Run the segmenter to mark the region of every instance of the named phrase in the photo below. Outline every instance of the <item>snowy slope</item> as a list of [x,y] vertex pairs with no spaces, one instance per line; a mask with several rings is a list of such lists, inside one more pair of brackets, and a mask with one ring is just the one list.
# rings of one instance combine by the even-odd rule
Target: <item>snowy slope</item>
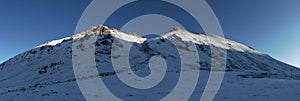
[[[210,46],[225,49],[227,50],[227,60],[225,76],[221,87],[215,98],[216,101],[240,101],[265,100],[280,101],[284,100],[293,101],[298,101],[300,98],[296,98],[300,95],[300,80],[300,70],[297,68],[278,61],[267,55],[259,52],[250,47],[241,44],[225,38],[227,46],[211,42],[224,39],[214,35],[194,34],[184,30],[180,29],[173,30],[159,37],[152,39],[143,38],[136,35],[130,35],[114,29],[110,29],[104,26],[100,26],[92,28],[85,32],[80,33],[70,37],[45,43],[31,50],[18,55],[5,62],[0,65],[0,100],[38,100],[42,99],[51,101],[56,100],[85,100],[78,87],[76,82],[79,78],[75,79],[72,63],[72,45],[73,41],[79,41],[92,36],[98,36],[97,40],[95,43],[96,49],[95,51],[97,67],[99,71],[99,76],[108,83],[107,87],[113,90],[116,95],[125,100],[147,100],[151,101],[160,98],[170,92],[172,84],[176,82],[176,78],[169,78],[167,83],[160,85],[165,89],[154,90],[154,92],[131,92],[125,91],[131,87],[125,87],[115,80],[117,73],[123,73],[112,70],[110,58],[114,58],[114,53],[111,57],[111,52],[113,39],[117,38],[129,43],[133,43],[130,61],[133,71],[140,76],[146,76],[150,73],[147,62],[150,56],[159,55],[165,59],[168,65],[172,68],[167,71],[170,75],[178,76],[180,71],[178,53],[174,51],[169,51],[175,46],[169,40],[180,40],[180,45],[186,45],[187,42],[195,43],[200,59],[199,63],[201,72],[197,88],[188,100],[199,100],[204,89],[207,78],[211,72],[220,72],[217,70],[211,70],[211,57]],[[185,68],[188,70],[197,70],[197,68]],[[150,97],[147,95],[155,95],[155,97]],[[122,42],[119,46],[122,47]]]

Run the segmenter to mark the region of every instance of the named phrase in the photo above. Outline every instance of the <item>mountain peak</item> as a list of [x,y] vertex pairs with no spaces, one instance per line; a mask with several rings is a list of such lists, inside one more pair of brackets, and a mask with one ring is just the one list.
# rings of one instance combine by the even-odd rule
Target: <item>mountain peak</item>
[[[112,88],[117,88],[115,93],[126,98],[139,98],[143,100],[151,101],[148,96],[150,94],[159,96],[167,92],[172,91],[171,82],[178,82],[172,77],[179,76],[181,72],[196,71],[201,70],[199,77],[208,77],[212,72],[216,73],[220,70],[210,68],[212,65],[212,60],[219,57],[226,56],[227,63],[219,65],[226,66],[225,78],[223,80],[221,89],[217,97],[222,98],[228,98],[237,97],[237,101],[245,97],[249,96],[253,99],[253,94],[260,93],[261,95],[270,94],[265,99],[272,97],[276,97],[282,94],[274,94],[274,92],[278,92],[279,88],[285,91],[292,91],[296,93],[286,93],[281,96],[295,96],[299,95],[299,90],[293,88],[299,86],[300,70],[294,67],[290,66],[258,52],[245,45],[215,35],[195,34],[179,28],[175,28],[169,32],[158,37],[147,41],[148,39],[139,37],[137,34],[127,34],[117,30],[100,25],[92,28],[84,32],[62,39],[49,42],[31,50],[18,55],[0,65],[0,100],[10,100],[14,99],[21,100],[32,100],[32,98],[50,100],[85,100],[77,85],[77,80],[99,78],[112,82],[105,86]],[[129,74],[133,74],[128,72],[130,69],[115,69],[111,64],[113,58],[119,58],[121,53],[113,51],[112,43],[115,37],[128,42],[135,43],[131,48],[130,56],[127,61],[121,62],[129,62],[131,68],[134,73],[143,76],[147,75],[153,71],[148,68],[152,56],[160,55],[166,61],[168,77],[168,81],[160,86],[166,88],[155,90],[152,92],[143,92],[135,95],[124,91],[123,83],[117,83],[114,81],[118,74],[122,73]],[[78,78],[74,77],[73,60],[74,56],[72,47],[75,41],[91,37],[88,36],[97,36],[98,40],[95,40],[95,59],[97,74],[89,76],[86,78]],[[210,48],[214,47],[226,49],[226,53],[220,52],[217,54],[212,54]],[[196,86],[195,92],[200,92],[204,90],[206,82],[200,82]],[[188,55],[184,54],[186,58],[181,58],[177,50],[179,48],[184,50],[181,52],[196,53]],[[121,41],[114,46],[114,51],[126,46]],[[187,41],[195,45],[197,51],[189,49]],[[194,61],[191,63],[182,64],[186,67],[181,66],[181,60],[190,61]],[[192,55],[199,55],[199,61],[191,59]],[[216,40],[225,40],[226,44],[218,44]],[[177,40],[176,44],[164,39]],[[293,87],[282,87],[283,84],[288,84]],[[234,92],[227,95],[229,90]],[[112,37],[107,38],[106,35],[111,35]],[[231,96],[239,94],[243,96]],[[82,68],[91,68],[87,67],[82,66]],[[86,63],[86,60],[81,61]],[[78,47],[82,45],[78,44]]]
[[[175,27],[172,29],[167,33],[160,36],[159,38],[177,38],[181,40],[182,41],[188,41],[199,44],[208,45],[213,45],[217,47],[226,49],[230,50],[234,50],[244,52],[249,52],[257,54],[263,54],[250,47],[231,40],[226,39],[220,36],[212,34],[208,34],[192,33],[184,29],[177,27]],[[147,40],[149,40],[147,38],[143,38],[136,33],[130,33],[128,34],[120,31],[116,29],[101,25],[97,25],[99,26],[94,26],[87,30],[87,31],[76,34],[70,37],[62,38],[64,39],[55,40],[48,42],[37,47],[46,46],[54,46],[63,42],[67,40],[70,40],[79,39],[86,36],[106,34],[111,35],[117,38],[131,42],[142,43]],[[219,45],[213,42],[215,40],[225,40],[227,46],[221,45]]]

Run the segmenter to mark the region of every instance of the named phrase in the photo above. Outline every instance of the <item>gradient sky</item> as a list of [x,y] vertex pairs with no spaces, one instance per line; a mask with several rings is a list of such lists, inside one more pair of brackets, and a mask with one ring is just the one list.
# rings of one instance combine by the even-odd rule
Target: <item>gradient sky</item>
[[[300,67],[300,12],[300,0],[208,0],[208,2],[214,11],[218,18],[222,27],[226,37],[230,39],[247,45],[253,47],[257,50],[270,55],[275,58],[287,63]],[[33,0],[29,1],[11,0],[2,0],[0,3],[0,41],[1,45],[0,56],[0,63],[1,63],[14,56],[25,51],[33,48],[48,41],[73,35],[78,21],[82,13],[91,1],[89,0]]]

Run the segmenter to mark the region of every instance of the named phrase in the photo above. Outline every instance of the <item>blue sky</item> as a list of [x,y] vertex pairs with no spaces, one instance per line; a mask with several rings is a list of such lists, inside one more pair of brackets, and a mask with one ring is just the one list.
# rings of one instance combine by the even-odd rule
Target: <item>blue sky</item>
[[226,37],[233,40],[240,42],[253,47],[259,51],[266,53],[270,55],[275,58],[290,64],[300,67],[300,13],[298,13],[300,10],[300,0],[209,0],[211,6],[214,10],[223,28]]
[[[223,28],[226,37],[235,41],[254,47],[257,50],[269,54],[275,58],[293,65],[300,67],[300,22],[300,15],[299,13],[300,9],[300,0],[207,0],[217,16]],[[12,57],[20,53],[33,48],[48,41],[73,35],[76,27],[77,22],[85,8],[87,7],[91,0],[31,0],[33,1],[2,0],[0,4],[0,41],[1,45],[0,56],[0,62],[3,62]]]

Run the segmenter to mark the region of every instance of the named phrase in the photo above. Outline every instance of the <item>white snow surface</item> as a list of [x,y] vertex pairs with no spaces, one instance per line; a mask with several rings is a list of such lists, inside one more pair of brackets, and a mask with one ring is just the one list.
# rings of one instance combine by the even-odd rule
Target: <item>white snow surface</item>
[[[227,50],[227,57],[226,72],[221,87],[214,100],[219,101],[299,101],[300,91],[300,70],[297,68],[276,60],[269,56],[259,52],[248,46],[226,39],[226,46],[211,42],[224,38],[214,35],[194,34],[182,29],[173,30],[160,37],[153,39],[147,39],[139,36],[126,34],[117,30],[108,28],[104,26],[97,26],[86,31],[63,39],[51,41],[37,47],[31,50],[18,55],[5,62],[0,65],[0,101],[25,101],[23,100],[38,101],[42,100],[49,101],[58,100],[77,101],[85,100],[78,87],[74,74],[72,64],[72,41],[79,40],[90,37],[87,36],[99,36],[96,44],[96,57],[97,67],[100,72],[98,78],[106,79],[108,84],[107,87],[112,89],[116,95],[127,100],[139,100],[150,101],[170,92],[172,83],[175,79],[171,78],[167,79],[171,82],[160,85],[166,89],[157,90],[150,92],[137,93],[125,91],[131,87],[125,88],[112,78],[116,77],[115,72],[109,64],[110,58],[110,44],[114,38],[122,39],[127,42],[134,43],[133,55],[134,63],[137,63],[131,68],[139,75],[147,75],[146,61],[148,56],[160,54],[163,57],[169,59],[171,69],[167,72],[174,76],[178,75],[178,70],[176,61],[177,57],[175,52],[168,50],[173,47],[172,44],[168,44],[167,40],[171,40],[176,39],[181,40],[182,44],[177,45],[183,45],[187,42],[192,42],[197,46],[200,59],[199,64],[201,65],[200,70],[200,78],[194,93],[188,100],[199,100],[205,86],[210,72],[221,72],[219,71],[210,69],[210,61],[211,56],[209,48],[211,46]],[[188,70],[199,70],[196,68],[184,68]],[[149,97],[149,95],[154,95],[154,97]],[[209,41],[209,39],[214,41]]]

